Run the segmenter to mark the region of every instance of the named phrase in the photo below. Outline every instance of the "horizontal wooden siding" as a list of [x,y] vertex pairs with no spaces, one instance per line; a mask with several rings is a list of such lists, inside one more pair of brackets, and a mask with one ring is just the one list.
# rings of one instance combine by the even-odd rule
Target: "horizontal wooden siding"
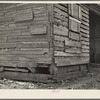
[[[56,4],[58,5],[54,5],[54,37],[54,43],[55,51],[54,49],[55,62],[57,65],[58,66],[75,65],[80,64],[84,64],[89,63],[89,10],[87,9],[85,9],[79,5],[75,4]],[[60,17],[56,17],[57,14]],[[73,10],[72,8],[73,6]]]
[[30,66],[35,68],[34,63],[38,63],[49,64],[51,63],[51,55],[49,47],[49,34],[48,36],[49,31],[49,27],[50,27],[48,23],[49,23],[48,12],[48,6],[45,4],[8,4],[2,4],[0,7],[0,66],[23,67]]

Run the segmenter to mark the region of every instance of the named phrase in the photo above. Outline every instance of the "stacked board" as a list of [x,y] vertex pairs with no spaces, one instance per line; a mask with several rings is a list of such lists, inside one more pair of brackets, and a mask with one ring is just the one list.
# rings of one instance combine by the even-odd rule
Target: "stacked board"
[[89,53],[89,10],[85,8],[86,9],[82,8],[81,9],[82,14],[81,12],[82,16],[82,21],[80,29],[81,33],[81,37],[82,51],[82,55],[85,56],[89,57],[90,56]]
[[[37,67],[36,63],[45,64],[50,64],[51,62],[50,50],[49,45],[49,35],[49,29],[50,31],[49,27],[50,27],[48,23],[49,20],[48,15],[48,6],[45,4],[1,4],[0,7],[0,66],[4,66],[7,67],[5,70],[14,70],[8,67],[23,68],[25,67],[26,68],[30,69],[30,67]],[[21,72],[21,69],[20,70]]]
[[[89,63],[89,10],[86,8],[76,4],[59,4],[58,6],[54,5],[54,36],[54,45],[55,49],[54,50],[55,62],[57,66],[75,65],[80,64],[84,64]],[[58,19],[55,15],[58,14],[59,18]]]

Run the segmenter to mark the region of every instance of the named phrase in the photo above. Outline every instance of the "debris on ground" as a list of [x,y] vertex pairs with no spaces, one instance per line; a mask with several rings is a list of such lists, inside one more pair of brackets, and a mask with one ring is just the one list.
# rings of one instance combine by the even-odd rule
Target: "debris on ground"
[[0,79],[0,89],[71,89],[69,90],[78,89],[100,89],[100,67],[99,69],[97,68],[91,68],[90,70],[86,75],[86,76],[78,78],[74,78],[72,79],[66,80],[56,83],[40,83],[36,82],[38,83],[34,82],[24,82],[18,81],[7,79],[3,78],[5,79]]

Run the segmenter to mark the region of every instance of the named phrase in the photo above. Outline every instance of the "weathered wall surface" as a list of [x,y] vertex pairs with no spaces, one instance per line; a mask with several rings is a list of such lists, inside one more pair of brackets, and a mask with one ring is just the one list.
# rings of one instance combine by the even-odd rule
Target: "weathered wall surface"
[[21,67],[36,67],[36,63],[50,64],[51,63],[50,42],[50,29],[48,13],[49,12],[48,7],[46,4],[1,4],[0,7],[0,66]]
[[14,79],[35,81],[39,81],[47,79],[48,80],[52,78],[52,77],[58,80],[62,80],[68,78],[77,77],[83,75],[81,74],[86,74],[87,70],[87,65],[85,64],[89,63],[89,9],[87,9],[84,5],[72,4],[1,4],[0,7],[0,67],[1,65],[0,70],[3,73],[0,73],[0,77],[5,77]]
[[59,66],[73,65],[89,63],[89,10],[83,6],[82,6],[75,4],[56,4],[58,5],[54,5],[54,41],[55,51],[54,49],[55,63]]

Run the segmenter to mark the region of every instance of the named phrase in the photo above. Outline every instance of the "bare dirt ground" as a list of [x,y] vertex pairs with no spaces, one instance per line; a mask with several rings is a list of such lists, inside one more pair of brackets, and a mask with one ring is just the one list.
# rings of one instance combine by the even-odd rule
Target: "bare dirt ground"
[[41,83],[29,82],[25,82],[17,81],[6,79],[1,79],[0,82],[0,89],[100,89],[100,68],[92,68],[87,74],[86,76],[78,78],[76,78],[64,81],[57,83]]

